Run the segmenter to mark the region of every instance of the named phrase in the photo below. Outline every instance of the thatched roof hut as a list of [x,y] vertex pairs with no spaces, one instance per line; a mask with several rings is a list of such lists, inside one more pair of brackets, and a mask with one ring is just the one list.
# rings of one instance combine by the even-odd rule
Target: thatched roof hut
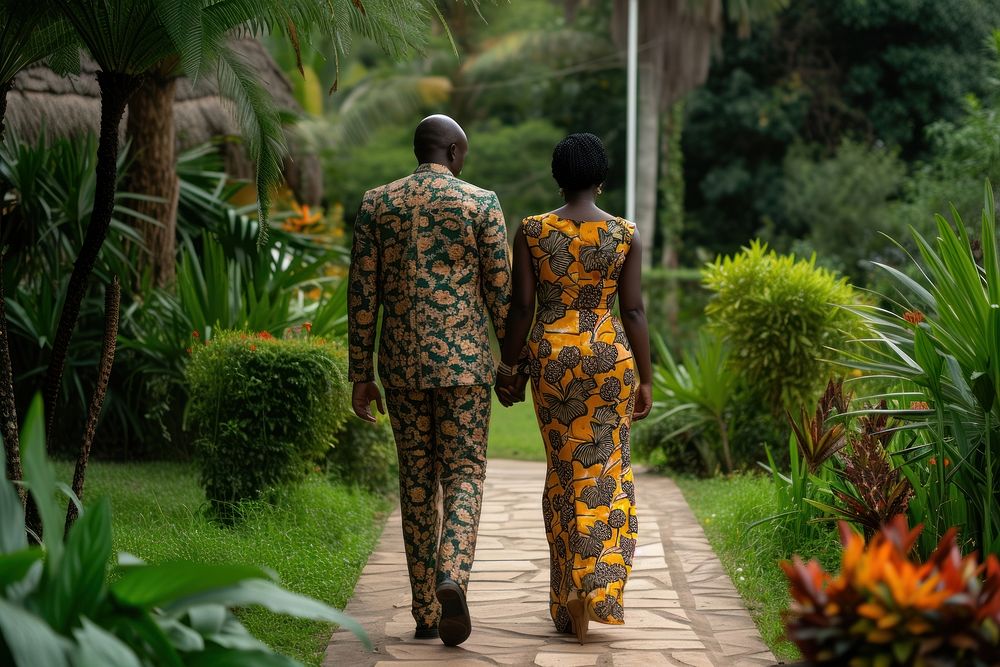
[[[98,64],[84,57],[80,76],[62,77],[43,66],[35,66],[22,71],[16,76],[13,89],[9,92],[5,122],[23,139],[33,141],[44,126],[49,136],[72,136],[87,132],[98,133],[100,114],[99,88],[95,76]],[[183,77],[176,87],[174,115],[179,151],[220,137],[238,137],[239,130],[231,112],[219,97],[215,77],[206,76],[194,83]],[[280,110],[298,114],[302,112],[293,95],[291,84],[272,57],[260,43],[251,39],[238,39],[232,44],[259,76]],[[284,170],[286,179],[300,201],[317,206],[322,196],[322,170],[317,156],[305,153],[290,132],[285,134],[291,155],[285,159]],[[253,167],[240,141],[223,142],[222,149],[227,173],[238,178],[253,178]]]

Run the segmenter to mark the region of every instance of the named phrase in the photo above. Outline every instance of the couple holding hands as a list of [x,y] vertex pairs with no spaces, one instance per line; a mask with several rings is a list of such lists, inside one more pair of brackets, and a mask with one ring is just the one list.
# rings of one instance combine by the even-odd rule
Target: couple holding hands
[[[371,403],[385,412],[372,364],[378,335],[378,367],[399,458],[402,522],[417,638],[437,638],[450,647],[467,640],[472,627],[465,596],[474,557],[486,467],[492,384],[505,407],[522,400],[529,381],[548,465],[541,507],[551,554],[550,613],[557,632],[573,634],[583,644],[589,622],[624,623],[623,593],[635,551],[638,527],[629,440],[632,421],[646,417],[651,407],[651,369],[648,334],[640,289],[641,247],[634,224],[598,208],[595,202],[608,173],[608,156],[600,140],[592,134],[570,134],[555,147],[551,168],[566,204],[556,210],[523,219],[513,238],[513,265],[502,211],[496,194],[458,179],[470,146],[463,129],[447,115],[424,118],[415,131],[414,150],[419,165],[412,175],[366,192],[355,226],[349,280],[349,347],[354,412],[372,422]],[[501,361],[497,366],[489,340],[489,320],[501,345]],[[612,314],[617,301],[621,318]]]

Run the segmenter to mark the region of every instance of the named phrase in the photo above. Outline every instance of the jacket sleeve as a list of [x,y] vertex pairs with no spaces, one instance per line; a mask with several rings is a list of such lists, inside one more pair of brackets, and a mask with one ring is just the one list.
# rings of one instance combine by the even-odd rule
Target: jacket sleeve
[[480,287],[483,298],[489,312],[498,341],[502,345],[505,334],[506,321],[511,295],[511,271],[510,254],[503,211],[495,193],[490,193],[488,197],[489,205],[484,215],[477,240],[480,260]]
[[373,190],[366,193],[355,222],[349,274],[348,299],[349,361],[349,380],[354,383],[374,380],[373,360],[381,293],[380,276],[380,252],[376,230],[375,204],[376,198]]

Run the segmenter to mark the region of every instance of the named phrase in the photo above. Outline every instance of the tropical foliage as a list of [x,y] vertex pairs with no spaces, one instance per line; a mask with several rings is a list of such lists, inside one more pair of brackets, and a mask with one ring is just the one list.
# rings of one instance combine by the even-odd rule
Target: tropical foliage
[[924,515],[916,517],[936,541],[950,526],[965,525],[964,536],[969,546],[987,553],[1000,553],[1000,500],[995,483],[998,467],[994,450],[1000,423],[1000,259],[997,247],[997,229],[992,187],[987,183],[978,238],[972,239],[957,211],[952,210],[953,224],[937,216],[937,238],[931,241],[915,231],[913,237],[919,251],[919,261],[915,258],[916,279],[891,266],[881,266],[896,282],[898,295],[884,295],[891,308],[869,307],[855,309],[874,332],[851,353],[853,365],[880,376],[895,384],[886,397],[897,410],[915,407],[903,413],[920,437],[906,455],[908,474],[917,493],[916,503]]
[[814,664],[833,665],[858,664],[897,666],[944,664],[973,667],[996,664],[1000,659],[1000,563],[992,553],[981,562],[976,556],[962,556],[956,540],[956,528],[950,529],[924,563],[910,559],[921,527],[910,530],[904,517],[898,515],[867,542],[844,523],[840,526],[843,550],[839,574],[826,573],[818,562],[803,563],[799,558],[781,563],[790,583],[793,602],[786,617],[787,635]]
[[684,353],[681,365],[675,361],[660,336],[654,336],[659,359],[653,378],[654,401],[659,407],[651,423],[677,416],[674,431],[657,436],[662,440],[669,440],[708,423],[717,434],[716,442],[697,440],[696,445],[706,472],[713,473],[718,465],[719,453],[727,471],[734,471],[734,465],[730,445],[730,428],[728,422],[728,411],[739,380],[730,367],[730,352],[727,344],[719,338],[701,336],[693,353]]
[[[266,645],[255,639],[233,615],[231,607],[260,605],[272,611],[308,619],[340,623],[364,638],[362,629],[346,615],[318,601],[281,589],[271,572],[255,566],[177,562],[151,565],[125,553],[112,558],[111,506],[106,499],[90,505],[63,538],[63,508],[56,495],[67,487],[57,482],[51,462],[46,458],[41,400],[36,400],[28,412],[23,432],[25,481],[38,508],[44,528],[43,546],[28,546],[24,512],[13,483],[0,477],[0,570],[3,586],[0,609],[0,662],[18,667],[108,665],[136,667],[153,664],[220,665],[298,665],[296,661],[274,654]],[[79,502],[70,493],[70,502]]]

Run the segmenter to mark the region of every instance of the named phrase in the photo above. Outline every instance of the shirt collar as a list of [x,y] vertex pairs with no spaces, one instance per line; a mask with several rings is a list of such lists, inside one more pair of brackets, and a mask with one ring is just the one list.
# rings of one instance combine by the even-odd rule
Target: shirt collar
[[451,176],[453,174],[447,166],[435,163],[421,163],[416,169],[414,173],[428,172],[432,172]]

